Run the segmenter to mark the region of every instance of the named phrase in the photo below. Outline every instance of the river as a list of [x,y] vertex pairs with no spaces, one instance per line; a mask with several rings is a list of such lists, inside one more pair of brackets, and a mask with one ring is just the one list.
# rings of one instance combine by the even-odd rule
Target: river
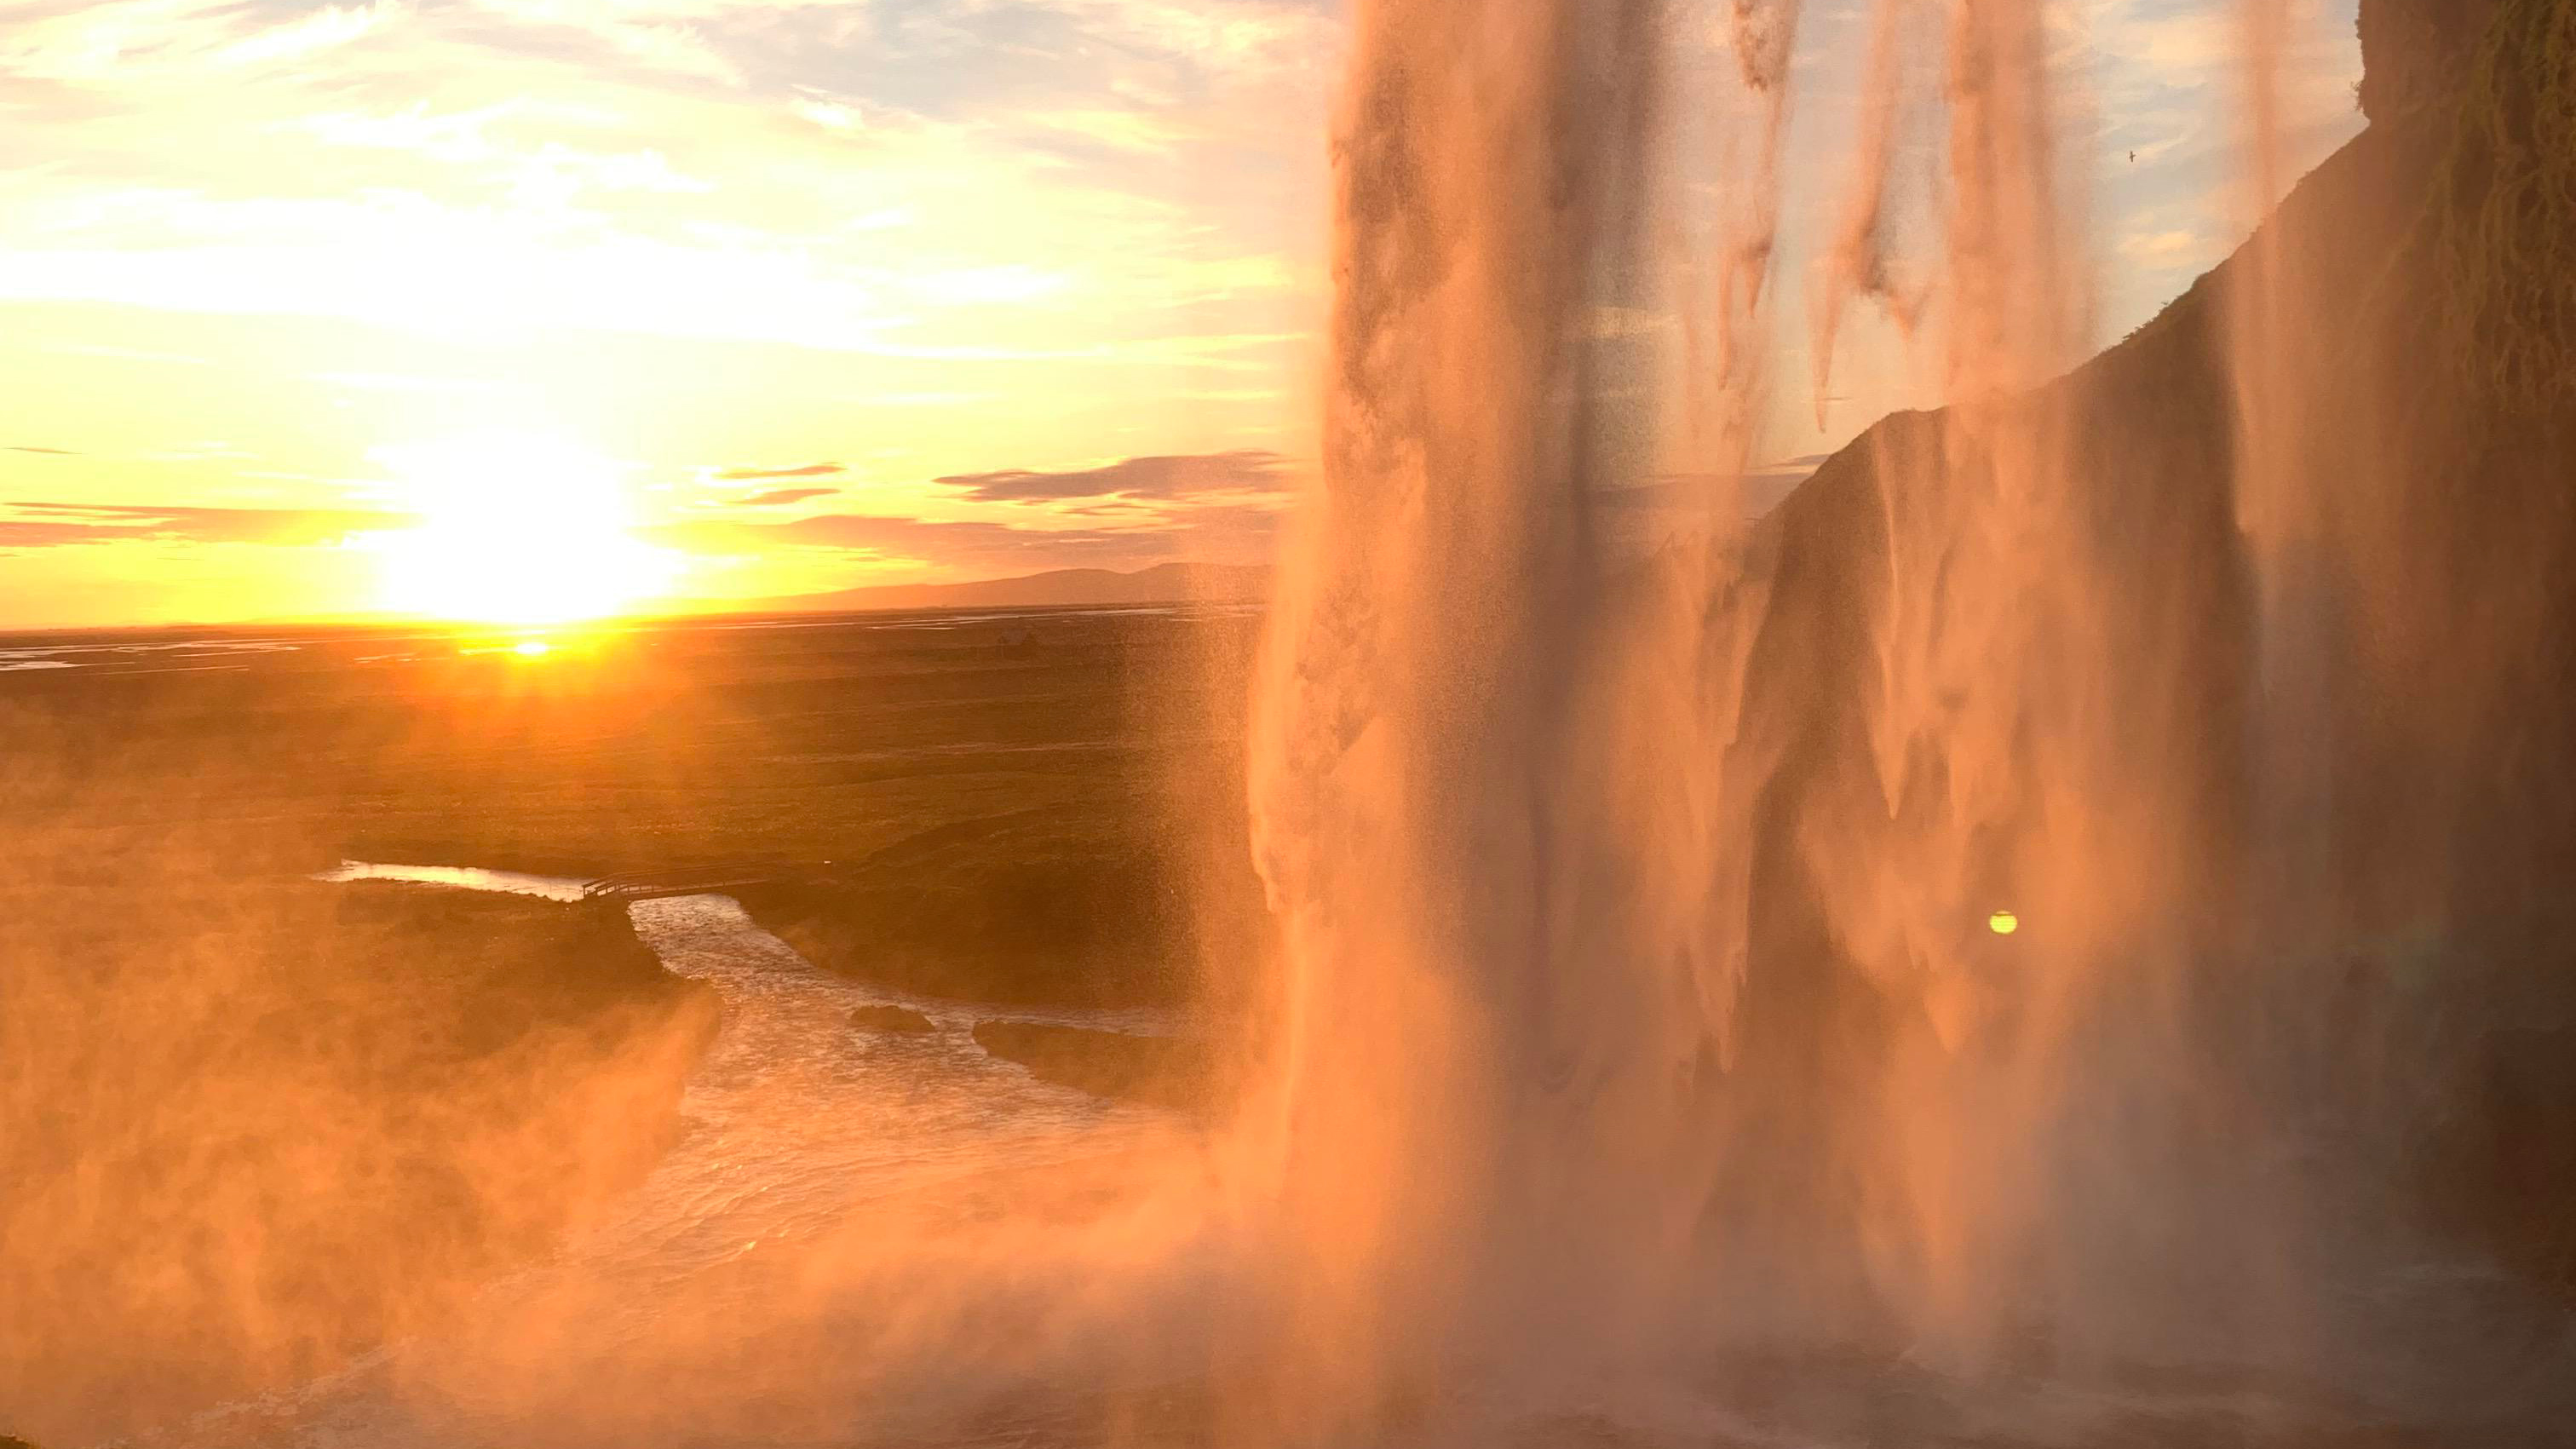
[[[460,1321],[400,1339],[300,1388],[225,1406],[141,1440],[151,1446],[306,1446],[321,1449],[895,1446],[1149,1449],[1220,1442],[1811,1446],[1964,1441],[2019,1446],[2521,1442],[2569,1408],[2558,1319],[2498,1297],[2501,1284],[2418,1267],[2375,1280],[2374,1341],[2339,1350],[2341,1387],[2270,1365],[2002,1365],[1958,1375],[1902,1354],[1818,1344],[1677,1342],[1635,1364],[1574,1362],[1498,1376],[1459,1362],[1454,1383],[1385,1386],[1450,1432],[1307,1424],[1296,1380],[1268,1374],[1261,1357],[1286,1345],[1280,1225],[1226,1191],[1223,1140],[1168,1114],[1050,1086],[975,1046],[971,1026],[998,1017],[1133,1031],[1169,1029],[1149,1013],[1003,1011],[888,992],[817,970],[721,895],[634,902],[633,929],[673,972],[707,983],[722,1001],[722,1023],[684,1091],[678,1139],[620,1209],[479,1294]],[[467,871],[345,867],[344,876],[559,895],[570,882]],[[910,1006],[937,1027],[918,1036],[854,1030],[850,1010],[870,1003]]]
[[[1135,1163],[1190,1154],[1199,1134],[1169,1114],[1053,1086],[985,1053],[968,1035],[977,1020],[1012,1019],[1138,1032],[1169,1028],[1152,1012],[1008,1010],[918,998],[819,971],[722,895],[637,901],[628,907],[635,931],[673,973],[707,983],[722,1001],[721,1025],[684,1090],[679,1138],[613,1219],[572,1235],[550,1258],[487,1286],[458,1324],[384,1345],[335,1374],[288,1391],[220,1407],[146,1443],[365,1446],[636,1442],[639,1434],[711,1443],[846,1442],[883,1415],[884,1371],[897,1360],[954,1355],[973,1318],[1017,1290],[993,1273],[1006,1254],[1029,1268],[1069,1242],[1064,1214],[1041,1213],[1059,1233],[1050,1249],[999,1245],[995,1234],[1043,1201],[1080,1204],[1076,1219],[1097,1226],[1103,1181],[1135,1182]],[[579,881],[450,867],[347,865],[328,876],[578,899]],[[876,1003],[912,1007],[937,1027],[927,1034],[870,1033],[851,1026],[852,1008]],[[940,1398],[917,1381],[896,1385],[907,1404]]]

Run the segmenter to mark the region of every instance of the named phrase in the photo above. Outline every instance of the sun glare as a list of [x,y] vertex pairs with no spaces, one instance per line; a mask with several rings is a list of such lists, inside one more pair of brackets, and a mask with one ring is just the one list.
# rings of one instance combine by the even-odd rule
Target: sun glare
[[398,503],[421,517],[418,528],[373,536],[383,605],[406,614],[501,623],[552,623],[606,616],[667,590],[679,573],[680,555],[637,539],[632,499],[615,463],[595,453],[540,434],[490,433],[433,444],[381,449],[375,456],[391,468],[402,490]]

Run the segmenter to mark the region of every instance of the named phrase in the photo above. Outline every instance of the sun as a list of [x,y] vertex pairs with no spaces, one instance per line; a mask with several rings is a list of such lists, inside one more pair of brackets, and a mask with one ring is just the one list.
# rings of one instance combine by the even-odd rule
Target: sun
[[376,552],[382,606],[410,615],[509,624],[561,623],[610,615],[668,590],[679,574],[680,555],[638,539],[632,498],[618,466],[608,458],[557,438],[532,433],[490,432],[436,442],[381,448],[372,455],[393,472],[399,489],[398,505],[421,519],[415,528],[370,536],[365,545]]

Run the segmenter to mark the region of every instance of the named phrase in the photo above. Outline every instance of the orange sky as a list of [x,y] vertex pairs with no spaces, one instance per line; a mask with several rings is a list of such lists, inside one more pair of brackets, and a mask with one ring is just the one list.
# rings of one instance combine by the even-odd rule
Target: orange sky
[[[1325,142],[1341,42],[1340,6],[1323,0],[783,0],[424,0],[314,6],[271,0],[0,0],[0,627],[406,612],[537,617],[1170,559],[1259,560],[1309,448],[1329,194]],[[2133,326],[2229,245],[2226,0],[2086,0],[2070,11],[2065,64],[2084,81],[2105,336]],[[1859,7],[1811,0],[1789,170],[1787,254],[1838,192]],[[1884,330],[1861,329],[1827,427],[1784,404],[1765,456],[1820,452],[1910,396]],[[2306,20],[2307,158],[2350,132],[2351,0],[2321,0]],[[1693,84],[1724,74],[1712,0],[1706,45],[1685,45]],[[1784,325],[1782,374],[1806,366]],[[1792,261],[1779,314],[1798,318]]]

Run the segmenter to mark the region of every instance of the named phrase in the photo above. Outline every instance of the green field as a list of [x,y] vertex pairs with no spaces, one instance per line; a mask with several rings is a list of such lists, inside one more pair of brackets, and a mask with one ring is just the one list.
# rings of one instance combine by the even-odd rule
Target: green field
[[198,847],[225,874],[274,876],[350,859],[515,869],[576,876],[750,863],[779,882],[741,893],[747,906],[823,964],[946,995],[1075,1003],[1178,1003],[1197,992],[1207,959],[1243,957],[1257,940],[1258,895],[1244,842],[1241,752],[1244,673],[1258,625],[1240,613],[1107,612],[807,619],[762,628],[701,621],[552,638],[542,658],[520,656],[507,637],[404,636],[365,631],[299,634],[293,651],[128,655],[113,665],[0,675],[0,735],[11,746],[0,798],[16,819],[46,821],[49,845],[17,869],[91,871],[138,831],[164,854]]
[[[731,627],[701,623],[552,637],[542,656],[500,638],[348,630],[263,634],[162,633],[0,640],[1,659],[66,658],[80,667],[0,671],[0,964],[0,1245],[0,1402],[55,1404],[59,1418],[0,1427],[48,1438],[308,1378],[365,1345],[432,1324],[497,1268],[525,1259],[626,1189],[659,1156],[714,1010],[709,992],[667,974],[631,933],[622,907],[305,878],[345,858],[590,875],[750,864],[769,883],[737,894],[818,964],[892,984],[982,1001],[1214,1007],[1240,1001],[1257,975],[1262,914],[1244,840],[1240,737],[1252,619],[1138,612]],[[1053,1037],[1004,1048],[1088,1089],[1155,1095],[1173,1063],[1103,1057]],[[125,1345],[112,1374],[62,1359],[105,1341]]]

